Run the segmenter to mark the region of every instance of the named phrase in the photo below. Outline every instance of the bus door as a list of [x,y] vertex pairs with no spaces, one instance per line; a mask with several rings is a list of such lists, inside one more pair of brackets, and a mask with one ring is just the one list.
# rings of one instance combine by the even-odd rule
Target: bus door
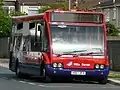
[[41,28],[42,30],[41,25],[40,23],[35,23],[35,28],[30,29],[30,35],[25,37],[24,38],[23,50],[23,54],[22,58],[23,56],[22,67],[22,71],[25,73],[32,75],[39,75],[39,77],[41,73],[40,72],[41,67],[40,69],[41,65],[40,67],[41,64],[41,57],[40,59],[41,55],[40,49],[41,47]]

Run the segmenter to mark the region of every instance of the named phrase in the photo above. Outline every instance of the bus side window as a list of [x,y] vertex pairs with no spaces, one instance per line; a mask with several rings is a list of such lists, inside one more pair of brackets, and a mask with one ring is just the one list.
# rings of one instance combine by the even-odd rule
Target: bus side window
[[23,51],[26,51],[26,46],[24,41],[23,47]]
[[35,28],[35,22],[30,22],[29,25],[29,29],[31,29]]
[[17,25],[17,30],[19,30],[23,28],[23,22],[18,24]]
[[30,44],[29,37],[26,37],[23,45],[23,51],[30,51]]
[[16,41],[15,50],[17,50],[17,52],[20,48],[21,42],[21,37],[19,35],[17,38],[16,36]]
[[27,46],[26,48],[27,44],[26,46],[27,41],[25,39],[23,46],[23,51],[27,51]]

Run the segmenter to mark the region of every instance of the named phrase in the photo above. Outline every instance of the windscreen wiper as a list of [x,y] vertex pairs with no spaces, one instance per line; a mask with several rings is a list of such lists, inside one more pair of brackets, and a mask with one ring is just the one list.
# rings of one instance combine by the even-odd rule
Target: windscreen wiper
[[87,53],[83,53],[77,54],[81,56],[85,55],[85,56],[94,54],[94,52],[89,52]]
[[100,49],[102,48],[91,48],[94,49],[98,50],[102,53],[104,52]]
[[75,51],[65,52],[62,53],[66,54],[71,54],[79,52],[84,52],[88,50],[73,50]]
[[94,54],[93,52],[87,52],[89,53],[85,53],[75,54],[68,53],[62,54],[56,54],[57,57],[59,57],[63,55],[72,55],[74,57],[82,56],[86,56]]
[[101,52],[102,54],[102,50],[99,48],[91,48],[94,49],[101,51],[97,53],[92,51],[89,51],[85,49],[86,50],[76,50],[72,51],[64,52],[61,54],[57,54],[58,57],[64,55],[70,55],[77,56],[81,56],[86,55],[84,56],[95,54],[99,54]]
[[85,56],[89,55],[98,54],[102,53],[102,50],[99,48],[91,48],[94,49],[99,50],[101,52],[96,52],[85,50],[76,50],[69,52],[63,52],[64,54],[71,55],[71,54],[75,56],[81,56],[85,55]]
[[76,56],[78,54],[71,54],[67,53],[69,54],[56,54],[57,57],[59,57],[63,55],[69,55]]

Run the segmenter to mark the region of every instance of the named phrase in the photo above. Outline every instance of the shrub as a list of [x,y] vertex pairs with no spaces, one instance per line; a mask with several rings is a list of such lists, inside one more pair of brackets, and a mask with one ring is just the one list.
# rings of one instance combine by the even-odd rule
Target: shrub
[[107,31],[107,35],[110,36],[118,36],[119,31],[118,30],[115,26],[115,25],[109,22],[106,23]]

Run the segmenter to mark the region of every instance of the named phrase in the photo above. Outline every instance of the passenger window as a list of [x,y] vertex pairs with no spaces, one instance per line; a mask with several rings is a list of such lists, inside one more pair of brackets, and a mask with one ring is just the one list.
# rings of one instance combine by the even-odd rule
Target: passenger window
[[30,45],[30,37],[26,37],[23,45],[23,51],[30,51],[31,50]]
[[29,22],[29,29],[31,29],[35,28],[35,22],[31,22],[30,24]]
[[22,37],[18,36],[20,37],[16,37],[16,42],[15,49],[18,50],[20,49],[21,41]]
[[23,28],[23,22],[18,24],[17,25],[17,30],[19,30]]

